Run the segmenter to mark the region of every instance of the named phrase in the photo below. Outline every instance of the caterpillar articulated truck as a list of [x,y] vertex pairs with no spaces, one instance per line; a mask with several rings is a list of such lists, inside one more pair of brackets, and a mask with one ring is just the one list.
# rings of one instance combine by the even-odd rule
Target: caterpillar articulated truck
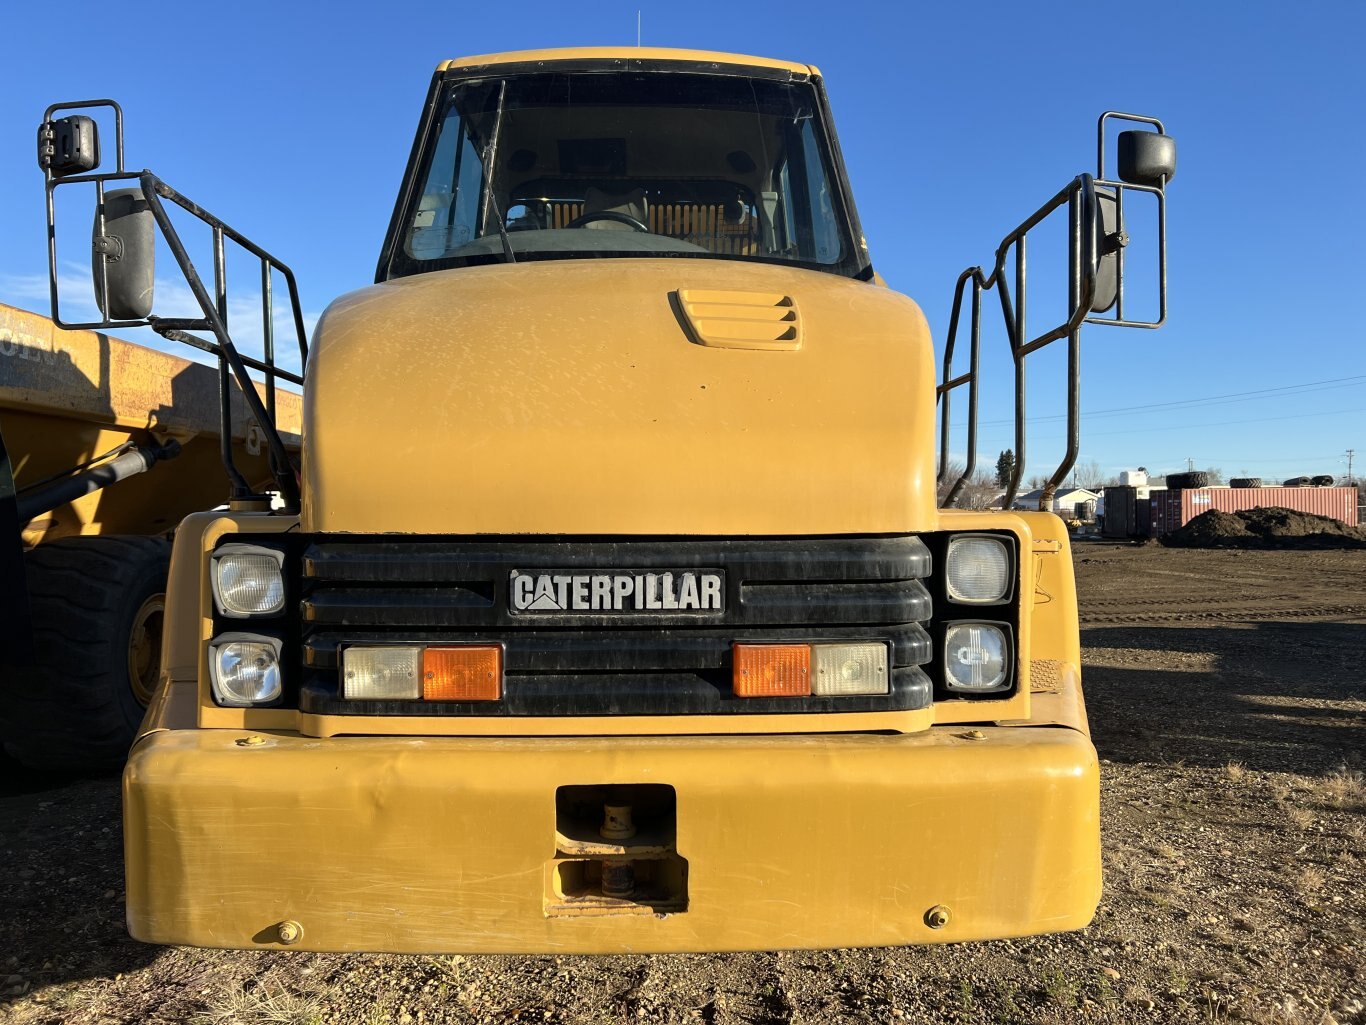
[[[963,273],[940,378],[924,316],[873,271],[817,70],[786,61],[679,50],[576,49],[472,57],[440,65],[428,93],[373,285],[332,302],[315,329],[305,363],[300,462],[289,452],[258,382],[273,386],[274,356],[244,356],[225,321],[224,240],[274,260],[148,171],[98,168],[95,121],[65,104],[50,109],[39,134],[48,190],[94,182],[97,329],[142,324],[210,351],[240,388],[274,469],[269,494],[254,494],[237,472],[227,507],[188,515],[174,534],[160,680],[124,772],[128,928],[140,940],[210,946],[378,951],[573,952],[729,950],[939,942],[1077,929],[1091,920],[1100,892],[1097,760],[1083,709],[1076,605],[1066,529],[1050,513],[973,512],[936,499],[935,409],[966,388],[971,451],[975,446],[980,310],[986,292],[999,295],[1021,397],[1028,353],[1064,339],[1070,351],[1070,446],[1055,483],[1075,459],[1078,340],[1083,323],[1133,324],[1123,312],[1124,198],[1145,195],[1160,217],[1175,150],[1159,122],[1130,114],[1101,117],[1099,174],[1079,176],[1001,242],[993,267]],[[1068,223],[1068,308],[1064,322],[1033,335],[1024,327],[1025,233],[1054,211]],[[160,236],[201,307],[195,318],[155,315],[151,249]],[[195,270],[168,210],[208,223],[216,241],[213,277]],[[970,308],[969,370],[952,369],[958,313]],[[1110,142],[1119,154],[1113,181],[1103,172]]]

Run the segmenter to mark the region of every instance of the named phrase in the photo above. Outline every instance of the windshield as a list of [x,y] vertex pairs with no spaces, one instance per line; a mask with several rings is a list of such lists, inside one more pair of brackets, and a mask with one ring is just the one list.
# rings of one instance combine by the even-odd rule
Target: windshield
[[677,72],[560,72],[463,81],[448,85],[440,102],[436,130],[417,166],[419,188],[404,218],[390,268],[391,275],[509,260],[617,257],[693,257],[784,262],[851,275],[861,270],[813,84]]

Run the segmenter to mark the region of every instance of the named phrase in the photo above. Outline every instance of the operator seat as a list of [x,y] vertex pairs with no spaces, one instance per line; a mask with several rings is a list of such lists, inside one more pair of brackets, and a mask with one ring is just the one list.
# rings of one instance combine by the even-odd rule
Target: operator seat
[[[650,225],[648,203],[644,187],[625,192],[615,193],[589,185],[585,192],[585,197],[581,216],[593,213],[608,212],[624,214],[646,225]],[[630,231],[638,230],[625,223],[605,219],[586,223],[582,226],[587,229]]]

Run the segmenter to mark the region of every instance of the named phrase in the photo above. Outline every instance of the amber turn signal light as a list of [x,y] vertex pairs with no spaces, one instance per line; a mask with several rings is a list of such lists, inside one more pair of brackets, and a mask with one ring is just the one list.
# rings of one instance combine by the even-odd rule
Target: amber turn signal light
[[427,647],[424,652],[422,666],[422,696],[426,700],[473,701],[500,700],[502,688],[502,647],[497,645],[485,646],[466,645],[447,647]]
[[811,650],[809,645],[799,644],[767,645],[734,644],[732,649],[733,657],[733,692],[738,697],[807,696],[811,694]]

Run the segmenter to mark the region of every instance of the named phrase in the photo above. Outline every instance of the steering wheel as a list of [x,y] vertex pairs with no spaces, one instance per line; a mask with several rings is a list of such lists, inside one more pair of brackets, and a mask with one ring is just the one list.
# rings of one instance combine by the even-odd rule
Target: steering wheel
[[594,221],[607,220],[627,225],[639,232],[651,233],[651,229],[641,221],[627,214],[614,211],[605,210],[585,213],[571,220],[565,227],[570,228],[581,228]]

